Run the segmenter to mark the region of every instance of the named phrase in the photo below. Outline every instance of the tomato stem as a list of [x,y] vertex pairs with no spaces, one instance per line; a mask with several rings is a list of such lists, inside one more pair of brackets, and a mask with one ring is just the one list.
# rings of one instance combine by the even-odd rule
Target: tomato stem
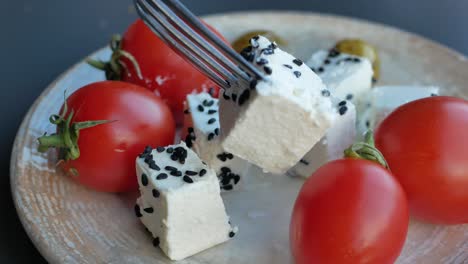
[[352,145],[343,152],[346,158],[364,159],[378,163],[387,169],[389,169],[388,163],[386,161],[382,153],[376,148],[373,136],[373,132],[370,130],[366,132],[364,142],[357,142]]
[[139,79],[143,79],[142,73],[139,65],[137,61],[133,55],[123,50],[121,46],[121,36],[116,34],[112,36],[109,46],[112,51],[111,59],[107,62],[89,58],[85,61],[91,66],[99,70],[104,71],[107,80],[122,80],[122,72],[124,69],[128,70],[128,66],[120,60],[122,57],[128,59],[133,67]]
[[57,126],[57,133],[49,135],[45,134],[37,139],[39,144],[38,149],[39,152],[46,152],[50,148],[58,148],[60,159],[67,161],[79,158],[80,152],[78,145],[79,131],[88,128],[107,123],[114,122],[107,120],[101,120],[78,122],[71,123],[74,113],[73,109],[67,114],[67,108],[68,110],[66,99],[62,111],[59,115],[55,114],[50,116],[49,120],[51,124]]

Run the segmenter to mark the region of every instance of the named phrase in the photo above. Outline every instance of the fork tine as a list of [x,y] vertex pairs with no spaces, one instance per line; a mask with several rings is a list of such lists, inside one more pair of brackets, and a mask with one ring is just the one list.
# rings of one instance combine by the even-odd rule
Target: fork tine
[[152,13],[143,2],[143,5],[140,0],[135,0],[136,7],[138,12],[144,19],[147,25],[159,36],[170,45],[174,46],[177,50],[181,52],[184,56],[197,66],[197,68],[207,75],[218,85],[226,89],[230,87],[230,82],[224,79],[236,79],[232,74],[228,73],[228,75],[223,79],[220,75],[220,73],[215,71],[209,66],[199,58],[196,56],[197,54],[189,50],[185,47],[186,45],[180,43],[178,39],[173,37],[171,33],[156,20],[153,16],[149,16],[148,13]]
[[166,0],[170,6],[182,14],[183,18],[189,22],[189,26],[199,29],[205,38],[209,40],[218,46],[225,54],[229,58],[240,65],[242,69],[258,79],[263,79],[263,74],[251,64],[236,52],[229,46],[227,45],[207,27],[187,8],[178,0]]
[[[168,25],[161,21],[161,17],[153,10],[148,7],[144,0],[135,0],[138,13],[144,18],[147,25],[157,34],[170,45],[174,46],[179,51],[188,59],[198,67],[198,69],[207,75],[220,86],[224,88],[230,88],[230,81],[226,80],[236,80],[237,78],[228,71],[223,68],[215,61],[215,66],[213,66],[211,57],[194,45],[187,44],[187,39],[180,34],[172,25]],[[222,72],[218,72],[212,69],[222,69]],[[175,30],[176,34],[173,34]]]
[[[206,52],[209,53],[214,60],[217,61],[229,71],[233,73],[237,77],[246,80],[250,79],[246,72],[241,69],[228,58],[209,42],[201,36],[182,19],[167,5],[163,1],[159,0],[146,1],[150,5],[158,11],[165,17],[165,21],[173,26],[177,33],[182,33],[186,37],[194,42],[195,45],[197,45]],[[165,25],[160,21],[163,26]]]

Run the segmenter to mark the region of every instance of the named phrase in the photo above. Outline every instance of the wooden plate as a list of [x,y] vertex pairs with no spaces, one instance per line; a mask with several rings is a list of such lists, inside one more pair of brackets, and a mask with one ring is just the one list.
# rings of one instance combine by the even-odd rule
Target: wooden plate
[[[136,194],[119,195],[98,193],[78,185],[63,175],[59,175],[54,169],[56,160],[53,154],[39,154],[36,150],[36,138],[46,131],[54,131],[47,121],[50,114],[57,112],[63,100],[63,93],[66,88],[69,94],[83,85],[103,79],[104,75],[81,62],[61,76],[45,90],[30,109],[18,132],[11,159],[11,178],[12,190],[18,213],[26,231],[44,257],[52,263],[170,263],[160,250],[153,247],[150,238],[134,215],[133,208]],[[307,13],[277,12],[239,13],[209,16],[205,19],[217,28],[231,41],[245,31],[255,29],[271,29],[290,41],[289,50],[299,57],[306,58],[316,49],[329,47],[337,40],[348,37],[362,38],[377,46],[382,58],[382,84],[418,84],[437,85],[444,88],[443,93],[468,97],[468,63],[465,57],[440,45],[411,34],[393,28],[348,18]],[[288,227],[291,208],[302,181],[285,177],[272,177],[253,170],[249,175],[250,182],[243,191],[227,194],[223,196],[233,223],[239,226],[240,232],[234,240],[203,252],[179,263],[277,263],[282,264],[291,262],[288,243]],[[406,244],[398,263],[468,263],[468,225],[448,226],[436,226],[412,221]],[[104,49],[94,53],[95,57],[107,59],[110,51]]]

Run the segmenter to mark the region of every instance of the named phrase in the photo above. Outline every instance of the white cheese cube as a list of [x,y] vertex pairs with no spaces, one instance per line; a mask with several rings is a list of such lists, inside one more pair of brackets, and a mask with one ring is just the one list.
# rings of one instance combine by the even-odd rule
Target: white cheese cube
[[284,173],[293,166],[321,139],[336,117],[336,111],[333,107],[329,96],[330,94],[320,79],[306,64],[280,49],[266,38],[258,36],[250,40],[251,46],[247,47],[241,54],[264,74],[264,79],[251,82],[250,87],[234,86],[226,90],[220,100],[220,116],[222,143],[224,149],[260,167],[265,171],[276,173]]
[[346,149],[354,143],[356,132],[355,126],[356,122],[356,110],[354,106],[351,102],[345,100],[341,101],[335,101],[338,110],[339,116],[332,126],[327,132],[320,142],[319,142],[300,160],[301,161],[288,171],[288,175],[294,176],[298,176],[306,178],[312,175],[319,167],[332,160],[338,159],[343,157],[345,148]]
[[240,188],[242,180],[248,172],[249,163],[226,151],[222,148],[219,136],[220,132],[219,115],[219,100],[213,98],[207,93],[201,93],[199,94],[192,94],[187,96],[187,107],[185,114],[184,127],[188,130],[185,138],[186,142],[191,142],[187,145],[193,145],[193,149],[199,156],[205,162],[216,172],[220,182],[221,192],[233,190]]
[[159,246],[168,257],[173,260],[180,260],[224,242],[235,235],[230,225],[220,193],[219,183],[215,172],[202,162],[194,152],[182,144],[152,150],[147,148],[136,160],[136,169],[141,196],[138,200],[134,210],[136,214],[154,237],[154,245]]
[[354,103],[358,109],[360,109],[367,94],[370,90],[372,86],[372,78],[373,74],[372,65],[368,59],[344,53],[341,53],[335,50],[328,51],[320,50],[313,54],[307,62],[308,66],[319,75],[322,80],[327,87],[331,91],[333,96],[341,100],[348,100]]

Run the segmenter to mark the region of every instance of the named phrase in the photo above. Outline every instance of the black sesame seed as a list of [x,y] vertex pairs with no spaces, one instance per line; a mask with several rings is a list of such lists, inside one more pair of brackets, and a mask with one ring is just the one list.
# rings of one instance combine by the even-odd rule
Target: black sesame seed
[[324,72],[324,68],[322,67],[320,67],[316,70],[320,73]]
[[208,136],[208,141],[212,140],[215,136],[215,134],[213,133],[209,133]]
[[253,48],[252,46],[249,46],[245,47],[242,51],[246,52],[250,52],[254,49]]
[[160,153],[164,151],[166,149],[163,147],[157,147],[156,150],[158,150],[156,151]]
[[136,204],[134,208],[135,214],[138,218],[142,217],[143,215],[141,213],[140,208],[138,204]]
[[295,71],[293,72],[296,77],[299,78],[301,76],[301,72],[299,71]]
[[184,114],[190,114],[190,113],[189,109],[185,109],[184,112]]
[[343,106],[339,108],[339,114],[342,115],[343,115],[347,112],[348,108],[345,106]]
[[254,39],[252,40],[258,41],[260,37],[261,36],[257,35],[251,38]]
[[159,174],[156,178],[157,180],[161,180],[169,178],[167,177],[169,176],[165,173],[163,173]]
[[211,107],[214,103],[214,100],[204,100],[203,103],[203,105],[207,107]]
[[235,236],[235,232],[231,231],[229,233],[229,237],[232,238]]
[[217,157],[220,161],[225,162],[227,159],[226,155],[224,154],[226,153],[221,153],[217,155]]
[[153,239],[153,243],[152,241],[154,247],[158,247],[160,245],[160,241],[159,237],[157,237]]
[[300,162],[301,163],[305,165],[309,165],[310,163],[307,161],[303,159],[301,159]]
[[188,176],[184,176],[183,179],[184,182],[189,183],[193,183],[194,182],[193,179]]
[[239,98],[239,99],[238,103],[240,107],[241,106],[250,98],[250,91],[247,89],[245,89],[242,93]]
[[150,214],[154,212],[154,209],[151,207],[146,208],[142,209],[147,213],[151,213]]
[[329,64],[332,62],[328,59],[325,59],[324,62],[325,65]]
[[431,96],[432,97],[437,96],[439,95],[435,93],[431,93],[430,97]]
[[274,49],[270,48],[265,48],[261,50],[261,54],[262,53],[265,55],[270,55],[274,54]]
[[160,192],[158,190],[154,189],[153,188],[152,193],[153,197],[156,198],[160,197]]
[[347,57],[343,60],[347,62],[353,61],[353,58],[349,57]]
[[349,94],[346,96],[346,100],[352,100],[353,98],[353,94]]
[[218,113],[217,112],[217,110],[210,109],[210,111],[209,109],[207,113],[211,115],[212,114]]
[[154,160],[151,160],[150,164],[149,165],[150,169],[152,169],[158,171],[160,170],[160,167],[156,164]]
[[221,169],[220,169],[222,173],[230,173],[231,171],[231,169],[227,167],[221,167]]
[[172,176],[178,177],[182,176],[182,172],[177,170],[178,171],[171,171],[170,174]]
[[284,67],[291,69],[294,68],[292,66],[287,64],[283,64]]
[[235,102],[237,99],[237,94],[231,94],[232,100]]
[[144,162],[148,164],[153,158],[153,155],[149,154],[145,156]]
[[165,170],[172,171],[174,171],[178,169],[172,166],[165,166]]
[[229,174],[221,174],[221,176],[220,174],[221,178],[220,182],[222,186],[223,185],[224,186],[229,184],[231,180],[231,175]]
[[370,121],[368,120],[366,120],[365,124],[367,128],[370,128]]
[[143,153],[150,153],[152,151],[152,147],[148,145],[149,146],[146,146]]
[[192,139],[189,134],[188,136],[187,134],[185,141],[188,148],[192,148],[193,144]]
[[174,149],[171,147],[170,147],[166,149],[166,152],[170,154],[171,152],[172,154]]
[[339,51],[335,49],[331,49],[329,52],[328,56],[334,58],[332,57],[336,57],[340,55],[340,52]]
[[178,154],[177,156],[174,152],[174,154],[172,154],[170,158],[172,159],[170,160],[177,161],[179,159]]
[[217,135],[219,135],[219,128],[215,128],[214,130],[214,134]]
[[317,71],[315,68],[311,67],[310,68],[315,74]]
[[226,91],[224,91],[223,96],[224,99],[226,100],[230,100],[230,97],[227,95]]
[[343,106],[347,104],[347,102],[343,100],[344,101],[339,102],[338,106]]
[[264,68],[265,73],[269,75],[273,74],[272,73],[272,69],[270,67],[266,66]]
[[238,183],[240,180],[240,176],[236,174],[233,176],[234,180],[234,184],[238,184]]
[[141,182],[143,186],[147,186],[148,184],[148,179],[147,175],[143,173],[141,176]]
[[204,110],[204,107],[202,105],[198,105],[197,109],[201,112],[205,111]]
[[278,47],[276,43],[277,42],[271,42],[271,44],[267,47],[274,49],[276,49]]
[[294,59],[293,62],[295,64],[298,66],[300,66],[304,63],[302,61],[298,59]]
[[322,96],[327,97],[329,97],[331,94],[329,90],[325,89],[321,91]]
[[185,173],[186,175],[193,176],[197,175],[198,173],[194,171],[188,170],[186,170]]
[[359,58],[353,58],[353,60],[352,61],[356,63],[362,62],[361,61],[361,59]]
[[189,133],[193,133],[194,132],[194,128],[193,127],[189,127],[188,130]]
[[264,58],[258,58],[256,62],[258,64],[256,65],[262,66],[268,64],[268,60]]
[[230,153],[226,153],[226,157],[229,159],[233,159],[234,157],[234,155]]
[[253,79],[250,83],[250,89],[255,89],[258,81],[255,79]]
[[208,124],[212,124],[216,122],[216,119],[214,118],[210,118],[207,122]]
[[202,177],[208,172],[204,169],[202,169],[201,171],[200,169],[199,176]]
[[233,189],[233,185],[231,184],[226,184],[228,185],[224,185],[223,188],[224,190],[228,191]]
[[176,150],[174,151],[180,153],[186,150],[182,147],[180,146],[178,147],[177,147],[173,150]]

